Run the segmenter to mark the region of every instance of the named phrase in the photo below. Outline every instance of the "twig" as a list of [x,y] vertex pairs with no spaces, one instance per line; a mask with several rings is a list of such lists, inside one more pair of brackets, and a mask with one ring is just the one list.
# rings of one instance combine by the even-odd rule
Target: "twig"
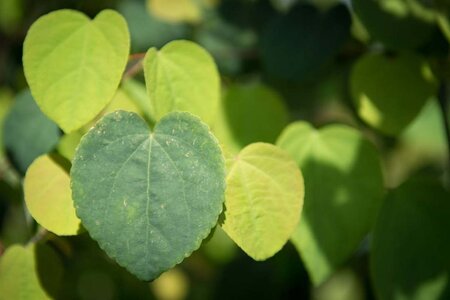
[[126,71],[123,75],[122,79],[123,81],[129,78],[133,77],[137,74],[142,71],[143,67],[143,59],[141,59],[137,62]]
[[448,96],[447,92],[448,92],[446,83],[442,82],[439,89],[438,100],[443,120],[445,133],[447,142],[448,167],[450,167],[450,129],[448,111]]
[[28,241],[28,245],[32,243],[36,243],[41,240],[45,238],[48,234],[49,232],[45,229],[41,227],[40,228],[32,238]]
[[138,60],[140,60],[144,58],[146,54],[147,53],[133,53],[135,54],[131,54],[129,57],[129,61],[136,60],[140,59]]

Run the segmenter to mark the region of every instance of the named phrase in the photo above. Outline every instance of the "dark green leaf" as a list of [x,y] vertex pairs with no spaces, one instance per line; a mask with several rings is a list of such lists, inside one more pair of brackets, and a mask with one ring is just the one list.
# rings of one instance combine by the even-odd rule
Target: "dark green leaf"
[[349,36],[351,21],[350,15],[347,9],[344,5],[339,5],[334,7],[325,13],[319,12],[315,7],[308,5],[298,5],[290,10],[288,14],[279,16],[272,22],[267,27],[262,37],[262,57],[264,66],[267,72],[272,75],[283,79],[294,80],[302,80],[310,77],[316,73],[324,63],[328,62],[336,53]]
[[4,142],[5,147],[13,162],[17,167],[20,172],[24,173],[33,160],[42,154],[49,152],[58,143],[60,132],[57,125],[47,118],[40,110],[28,90],[22,92],[16,96],[15,102],[9,113],[6,117],[3,130]]
[[77,213],[90,234],[111,257],[141,279],[151,280],[181,261],[198,247],[216,223],[224,202],[225,176],[224,160],[217,142],[202,122],[191,114],[175,112],[163,117],[151,133],[145,121],[133,113],[118,111],[105,116],[83,138],[76,153],[71,171],[73,197]]
[[449,282],[450,270],[450,241],[448,237],[448,231],[450,227],[450,193],[442,188],[441,184],[426,178],[413,178],[389,194],[381,210],[375,227],[371,260],[372,275],[375,288],[380,299],[420,299],[427,300],[450,299],[450,286]]

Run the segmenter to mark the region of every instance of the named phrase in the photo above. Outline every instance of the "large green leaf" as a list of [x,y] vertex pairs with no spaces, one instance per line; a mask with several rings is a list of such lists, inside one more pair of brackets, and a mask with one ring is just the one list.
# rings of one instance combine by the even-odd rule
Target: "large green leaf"
[[306,122],[297,122],[287,127],[280,137],[277,143],[280,147],[290,153],[300,166],[305,180],[305,204],[299,225],[291,238],[305,263],[312,280],[316,284],[323,282],[333,271],[344,263],[356,249],[363,238],[371,228],[379,207],[383,191],[383,183],[380,162],[373,146],[361,136],[357,130],[343,125],[331,125],[319,130],[314,129]]
[[433,31],[433,13],[420,4],[421,0],[352,0],[354,10],[358,18],[362,23],[372,38],[377,41],[381,41],[387,47],[393,49],[411,49],[420,46],[429,39]]
[[254,143],[244,148],[229,165],[226,194],[224,219],[222,227],[229,236],[250,256],[256,260],[264,260],[272,256],[281,249],[291,236],[298,223],[303,204],[304,188],[302,175],[296,164],[289,155],[274,145],[263,143]]
[[382,207],[375,227],[371,259],[372,279],[379,299],[396,299],[400,300],[413,299],[434,300],[450,298],[450,286],[449,282],[450,270],[450,241],[448,237],[448,230],[450,226],[450,193],[442,188],[441,183],[425,178],[413,178],[389,194]]
[[33,95],[42,111],[59,125],[66,132],[70,132],[81,127],[94,118],[106,105],[112,98],[118,86],[127,62],[130,44],[127,25],[122,16],[111,10],[105,10],[99,13],[93,21],[82,13],[70,10],[57,10],[41,17],[32,25],[25,39],[23,59],[25,75]]
[[56,124],[47,118],[39,109],[28,90],[26,90],[17,95],[13,106],[7,115],[4,123],[3,130],[4,145],[10,156],[13,162],[17,167],[20,172],[24,173],[28,167],[33,161],[38,156],[48,152],[55,147],[58,142],[60,132]]
[[217,142],[208,129],[197,117],[185,112],[174,112],[161,119],[152,133],[144,121],[133,113],[119,111],[105,116],[83,138],[77,150],[71,171],[72,193],[77,213],[86,229],[107,253],[119,263],[141,279],[150,280],[176,264],[198,247],[216,223],[223,206],[225,183],[225,170],[223,157]]
[[56,253],[49,246],[32,244],[26,247],[15,245],[9,247],[0,259],[0,298],[3,300],[30,300],[53,299],[59,287],[63,272],[61,263]]
[[320,68],[336,54],[343,43],[348,39],[350,30],[351,20],[348,10],[344,5],[335,6],[325,13],[322,13],[313,6],[301,4],[294,7],[286,14],[280,15],[267,25],[262,36],[262,61],[265,69],[269,74],[283,79],[292,80],[302,80],[307,79],[316,74]]
[[27,207],[30,213],[35,220],[46,229],[58,235],[76,235],[80,228],[80,221],[76,216],[71,194],[69,172],[62,166],[63,162],[56,156],[45,155],[38,158],[31,164],[27,171],[24,182],[24,195]]
[[158,51],[156,48],[152,48],[147,52],[144,63],[145,78],[153,114],[156,121],[169,112],[177,110],[190,112],[198,116],[208,124],[214,119],[219,101],[220,93],[220,88],[219,75],[215,64],[212,58],[204,49],[192,42],[186,41],[175,41],[168,44]]
[[243,147],[254,142],[264,142],[273,143],[279,134],[288,122],[288,113],[282,98],[273,90],[261,84],[246,85],[234,85],[229,88],[221,102],[219,113],[214,123],[213,130],[219,140],[230,152],[235,153],[239,152]]
[[400,133],[418,114],[427,100],[435,93],[436,89],[435,80],[427,63],[420,57],[416,55],[404,53],[393,57],[389,57],[379,54],[367,54],[361,58],[354,66],[351,75],[351,90],[354,102],[358,113],[361,118],[370,125],[386,134],[395,135]]

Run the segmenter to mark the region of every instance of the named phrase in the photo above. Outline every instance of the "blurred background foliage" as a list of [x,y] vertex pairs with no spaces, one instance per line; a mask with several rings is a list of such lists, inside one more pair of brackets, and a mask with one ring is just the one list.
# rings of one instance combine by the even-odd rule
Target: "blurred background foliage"
[[[444,0],[137,0],[0,0],[0,120],[1,124],[0,191],[0,253],[9,248],[2,260],[0,275],[0,290],[19,277],[43,286],[53,298],[64,299],[332,299],[450,299],[450,241],[448,237],[450,214],[448,146],[449,108],[448,104],[450,20],[450,2]],[[130,61],[130,68],[139,63],[141,53],[152,47],[160,47],[176,38],[192,40],[206,48],[213,56],[221,73],[223,97],[220,111],[213,130],[230,153],[236,153],[245,145],[257,141],[274,143],[285,126],[294,120],[305,120],[317,127],[332,123],[346,124],[356,128],[377,147],[382,163],[386,198],[379,213],[373,233],[369,233],[347,261],[322,283],[313,284],[295,247],[289,242],[275,257],[263,262],[254,261],[246,256],[218,226],[199,250],[181,264],[150,283],[139,281],[107,257],[87,234],[71,237],[59,237],[43,233],[30,216],[23,202],[22,179],[29,164],[39,155],[54,150],[70,160],[81,136],[80,132],[63,136],[57,126],[40,112],[27,89],[22,66],[22,44],[29,26],[41,15],[60,8],[77,9],[92,17],[105,8],[114,8],[126,18],[131,35],[131,53],[137,53]],[[107,111],[123,108],[137,112],[146,100],[142,74],[138,73],[133,80],[125,81]],[[38,238],[45,242],[24,249],[13,245],[28,243]],[[23,267],[18,274],[4,272],[19,261]],[[53,268],[43,274],[42,267]]]

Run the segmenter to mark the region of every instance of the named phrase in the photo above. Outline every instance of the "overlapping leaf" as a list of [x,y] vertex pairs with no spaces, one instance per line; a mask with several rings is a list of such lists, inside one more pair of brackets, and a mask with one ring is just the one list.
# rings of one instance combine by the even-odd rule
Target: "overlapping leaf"
[[305,204],[299,225],[291,238],[299,252],[315,285],[322,282],[351,256],[370,229],[377,213],[383,190],[383,183],[380,162],[373,146],[361,136],[357,130],[343,125],[332,125],[319,130],[314,129],[306,122],[297,122],[287,127],[280,137],[277,143],[280,147],[288,152],[297,162],[304,176],[305,182]]
[[76,215],[71,195],[69,172],[62,165],[63,162],[58,157],[46,155],[38,157],[31,165],[27,171],[24,182],[24,195],[27,207],[33,218],[42,226],[46,229],[58,235],[76,235],[80,229],[80,221]]
[[420,57],[416,55],[404,53],[394,57],[389,57],[378,54],[366,54],[354,65],[351,76],[351,90],[354,102],[358,113],[361,118],[370,125],[387,134],[394,135],[399,134],[418,114],[427,100],[436,92],[436,85],[435,80],[427,63]]
[[10,156],[13,162],[17,167],[20,172],[25,173],[26,170],[36,157],[48,152],[55,147],[59,140],[60,132],[56,124],[47,118],[39,109],[28,90],[18,94],[12,107],[5,119],[3,130],[4,145]]
[[166,114],[172,111],[188,111],[198,116],[207,123],[211,123],[215,116],[219,102],[220,93],[219,76],[216,66],[211,56],[202,48],[194,43],[187,41],[175,41],[168,44],[159,51],[152,47],[147,53],[144,62],[145,79],[152,109],[156,122]]
[[48,300],[54,298],[62,278],[63,269],[60,261],[56,253],[49,247],[45,245],[35,245],[33,244],[26,247],[15,245],[9,247],[0,259],[0,299],[10,300]]

